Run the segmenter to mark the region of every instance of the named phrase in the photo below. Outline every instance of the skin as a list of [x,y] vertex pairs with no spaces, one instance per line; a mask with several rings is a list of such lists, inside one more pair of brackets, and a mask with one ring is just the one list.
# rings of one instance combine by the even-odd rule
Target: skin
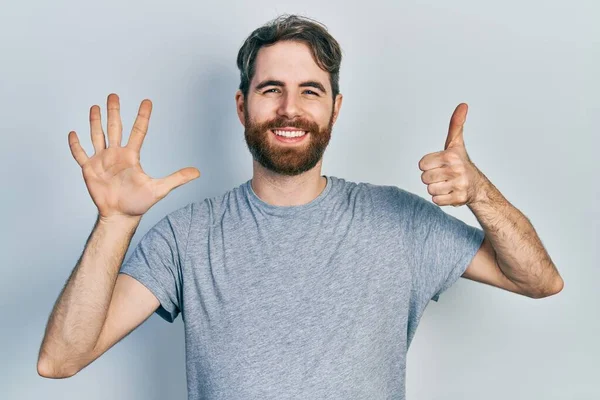
[[[235,96],[237,114],[242,125],[247,128],[248,122],[245,113],[245,106],[251,123],[258,124],[275,119],[293,120],[298,119],[316,123],[320,130],[326,130],[329,125],[333,126],[339,114],[343,98],[340,93],[333,99],[329,73],[321,69],[314,60],[308,46],[300,42],[284,41],[260,49],[256,58],[255,74],[250,83],[247,99],[239,89]],[[314,167],[302,173],[292,176],[277,173],[266,168],[254,159],[253,164],[252,188],[259,197],[268,204],[279,206],[290,206],[306,204],[316,198],[326,186],[326,179],[321,176],[322,158]],[[293,148],[299,152],[306,152],[310,141],[316,139],[311,132],[301,143],[280,143],[272,133],[264,132],[268,145],[280,150]],[[258,84],[268,80],[282,81],[283,86],[270,85],[258,89]],[[319,82],[325,91],[315,87],[301,87],[302,82]]]
[[465,205],[472,211],[485,233],[485,237],[480,249],[462,276],[466,278],[534,298],[542,298],[559,293],[563,288],[564,282],[557,269],[528,218],[510,203],[481,171],[473,163],[467,153],[463,135],[469,105],[461,103],[456,108],[451,118],[448,133],[443,150],[425,155],[419,162],[422,182],[427,185],[427,189],[434,203],[440,206],[460,206]]

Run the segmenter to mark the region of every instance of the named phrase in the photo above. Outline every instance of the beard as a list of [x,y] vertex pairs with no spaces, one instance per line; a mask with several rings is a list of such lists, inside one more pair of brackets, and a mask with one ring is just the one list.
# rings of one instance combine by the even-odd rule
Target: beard
[[[295,176],[312,169],[321,159],[330,140],[333,124],[333,109],[326,128],[320,129],[317,123],[306,119],[298,118],[292,120],[278,116],[273,119],[258,124],[249,117],[247,109],[244,104],[245,132],[246,143],[254,159],[265,168],[275,173],[288,176]],[[300,146],[272,145],[269,135],[275,135],[269,130],[283,127],[293,127],[307,132],[308,137],[303,139],[309,143],[304,143]]]

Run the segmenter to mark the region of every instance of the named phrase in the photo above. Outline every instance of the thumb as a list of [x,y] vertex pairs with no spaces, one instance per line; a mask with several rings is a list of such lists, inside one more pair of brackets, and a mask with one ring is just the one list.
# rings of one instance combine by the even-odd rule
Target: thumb
[[464,140],[463,136],[464,124],[466,122],[466,118],[468,107],[466,103],[460,103],[456,108],[451,118],[447,138],[445,143],[444,150],[453,147],[464,147]]
[[155,179],[155,192],[158,197],[162,199],[163,198],[174,189],[187,183],[199,177],[200,175],[200,171],[193,167],[188,167],[179,170],[163,178]]

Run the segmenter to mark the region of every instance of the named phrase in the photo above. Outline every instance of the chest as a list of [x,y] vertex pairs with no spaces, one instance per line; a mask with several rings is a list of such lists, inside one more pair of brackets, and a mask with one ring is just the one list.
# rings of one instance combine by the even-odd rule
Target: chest
[[370,371],[372,383],[389,373],[390,352],[403,358],[411,284],[411,253],[401,235],[384,221],[310,221],[296,221],[294,226],[283,224],[237,225],[223,224],[214,228],[189,249],[183,284],[183,316],[186,326],[186,345],[195,352],[200,369],[207,374],[206,379],[241,382],[248,379],[285,380],[298,385],[304,380],[322,381],[323,374],[345,380],[365,379],[365,371]]

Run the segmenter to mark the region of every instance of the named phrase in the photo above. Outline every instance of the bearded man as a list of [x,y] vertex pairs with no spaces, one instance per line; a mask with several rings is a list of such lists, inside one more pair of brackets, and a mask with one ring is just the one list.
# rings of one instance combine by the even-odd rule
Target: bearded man
[[[51,314],[38,360],[38,373],[49,378],[74,376],[155,312],[170,323],[181,313],[184,324],[189,399],[405,399],[406,354],[426,306],[462,277],[537,299],[560,292],[564,283],[528,220],[510,204],[469,159],[462,135],[468,105],[460,103],[452,116],[443,151],[425,155],[418,164],[433,203],[398,187],[353,182],[321,173],[322,160],[343,102],[338,83],[342,52],[337,41],[317,21],[295,16],[282,16],[251,33],[236,57],[242,81],[235,97],[236,108],[253,161],[253,178],[219,196],[193,202],[165,216],[145,234],[127,261],[121,264],[143,213],[172,190],[200,176],[198,170],[190,166],[158,180],[148,177],[139,166],[139,151],[148,127],[152,102],[143,100],[127,145],[122,147],[118,96],[108,96],[108,148],[101,127],[99,106],[89,111],[95,155],[89,159],[72,131],[68,136],[72,154],[82,168],[87,187],[98,209],[98,220],[82,256]],[[483,228],[472,227],[442,211],[444,205],[468,205]]]

